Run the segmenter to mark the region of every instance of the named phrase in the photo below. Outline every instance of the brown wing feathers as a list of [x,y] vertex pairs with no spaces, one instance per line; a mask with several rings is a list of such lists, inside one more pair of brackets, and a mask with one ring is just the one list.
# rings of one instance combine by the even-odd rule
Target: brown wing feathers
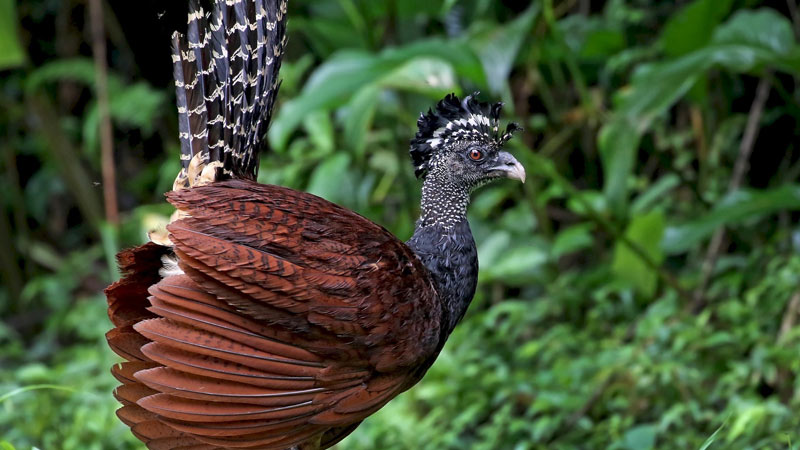
[[117,413],[150,448],[167,448],[171,445],[210,445],[202,448],[282,448],[318,440],[321,446],[331,445],[352,430],[353,426],[416,381],[413,368],[434,350],[438,342],[438,310],[419,306],[421,301],[435,305],[430,280],[408,249],[383,229],[361,217],[314,196],[274,186],[234,180],[170,193],[168,199],[188,216],[168,226],[184,274],[160,279],[157,274],[164,248],[151,243],[120,255],[127,276],[107,290],[112,320],[117,327],[108,334],[112,348],[129,361],[115,367],[113,372],[122,383],[115,394],[124,406]]
[[[421,357],[433,351],[439,340],[438,317],[430,317],[440,312],[425,301],[433,294],[428,273],[407,247],[382,228],[358,215],[315,196],[280,187],[232,180],[195,189],[169,193],[168,200],[189,216],[169,226],[172,238],[187,274],[197,270],[206,276],[200,283],[254,318],[266,319],[303,333],[300,341],[306,347],[324,353],[329,342],[336,342],[335,335],[345,335],[349,344],[325,355],[331,359],[345,348],[363,350],[361,356],[380,371],[413,366],[421,362]],[[334,247],[344,251],[340,254],[329,249]],[[282,314],[272,314],[277,307]]]

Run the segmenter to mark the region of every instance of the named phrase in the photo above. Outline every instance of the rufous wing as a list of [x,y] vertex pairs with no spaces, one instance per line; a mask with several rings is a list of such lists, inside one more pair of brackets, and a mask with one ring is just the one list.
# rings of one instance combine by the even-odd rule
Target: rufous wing
[[[416,381],[418,368],[438,349],[441,307],[427,271],[408,248],[381,227],[360,216],[317,197],[280,187],[233,180],[169,193],[168,200],[187,216],[167,227],[183,274],[157,280],[139,275],[137,283],[120,282],[118,289],[109,288],[109,301],[119,316],[109,337],[113,349],[129,361],[114,368],[115,375],[123,384],[115,393],[123,405],[118,414],[150,448],[249,448],[280,449],[313,441],[325,449],[347,435],[363,420]],[[131,312],[120,306],[130,300]]]

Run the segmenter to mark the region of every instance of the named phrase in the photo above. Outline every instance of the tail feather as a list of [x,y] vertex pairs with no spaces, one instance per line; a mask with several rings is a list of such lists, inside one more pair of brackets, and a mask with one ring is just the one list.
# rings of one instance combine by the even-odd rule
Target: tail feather
[[279,84],[278,75],[286,43],[286,0],[216,0],[212,12],[205,12],[196,0],[191,0],[187,31],[185,35],[176,32],[173,36],[173,61],[179,117],[182,169],[175,185],[176,189],[228,177],[250,179],[256,179],[258,168],[258,151],[270,120]]

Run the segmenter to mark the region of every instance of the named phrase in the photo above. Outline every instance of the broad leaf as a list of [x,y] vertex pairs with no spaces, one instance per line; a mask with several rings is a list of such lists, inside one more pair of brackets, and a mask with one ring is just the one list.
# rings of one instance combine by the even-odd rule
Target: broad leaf
[[[486,79],[479,62],[465,44],[459,40],[445,41],[438,39],[432,39],[417,42],[403,47],[386,49],[377,55],[359,51],[343,51],[332,56],[311,75],[300,95],[282,105],[278,115],[273,121],[269,134],[271,147],[281,150],[285,149],[289,136],[309,113],[320,109],[328,110],[342,105],[349,101],[356,92],[365,86],[380,79],[396,69],[417,58],[429,58],[449,63],[457,75],[467,78],[479,86],[485,86]],[[442,88],[446,84],[446,80],[442,80]]]
[[661,47],[666,55],[673,57],[680,56],[705,46],[710,41],[715,28],[728,13],[732,4],[732,0],[696,0],[672,16],[663,29],[659,40]]
[[723,199],[708,213],[690,222],[667,228],[661,246],[666,254],[675,254],[687,252],[709,237],[718,227],[739,224],[745,221],[759,219],[765,215],[774,213],[783,210],[800,211],[800,185],[794,184],[767,190],[742,190],[734,192]]
[[[657,284],[657,274],[628,246],[622,242],[616,242],[612,266],[612,270],[617,277],[630,283],[643,295],[648,298],[654,295]],[[625,232],[625,237],[643,251],[655,264],[659,264],[663,259],[663,254],[659,244],[663,236],[665,223],[664,215],[660,212],[655,211],[648,214],[634,217],[630,224]]]
[[509,23],[501,26],[487,26],[483,27],[469,38],[470,45],[481,60],[491,93],[498,95],[506,92],[508,79],[512,67],[524,39],[528,35],[533,24],[541,9],[541,3],[533,3],[525,12]]
[[673,105],[709,70],[715,67],[722,67],[735,72],[751,72],[768,65],[787,70],[800,71],[800,50],[795,43],[788,19],[768,9],[753,11],[741,11],[716,29],[709,45],[671,61],[643,65],[634,73],[631,86],[617,95],[614,118],[602,128],[598,140],[605,175],[604,192],[617,215],[624,214],[628,199],[627,179],[632,172],[634,159],[640,136],[648,130],[654,118],[664,114]]

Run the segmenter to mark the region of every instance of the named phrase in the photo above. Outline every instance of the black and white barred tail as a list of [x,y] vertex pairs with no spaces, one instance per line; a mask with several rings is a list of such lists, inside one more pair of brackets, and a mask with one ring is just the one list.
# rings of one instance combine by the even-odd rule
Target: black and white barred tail
[[175,190],[229,177],[255,180],[257,175],[259,147],[269,124],[279,85],[278,75],[286,43],[286,0],[214,0],[213,12],[205,12],[196,0],[191,0],[186,35],[174,32],[172,56],[178,106],[182,169],[175,182]]

